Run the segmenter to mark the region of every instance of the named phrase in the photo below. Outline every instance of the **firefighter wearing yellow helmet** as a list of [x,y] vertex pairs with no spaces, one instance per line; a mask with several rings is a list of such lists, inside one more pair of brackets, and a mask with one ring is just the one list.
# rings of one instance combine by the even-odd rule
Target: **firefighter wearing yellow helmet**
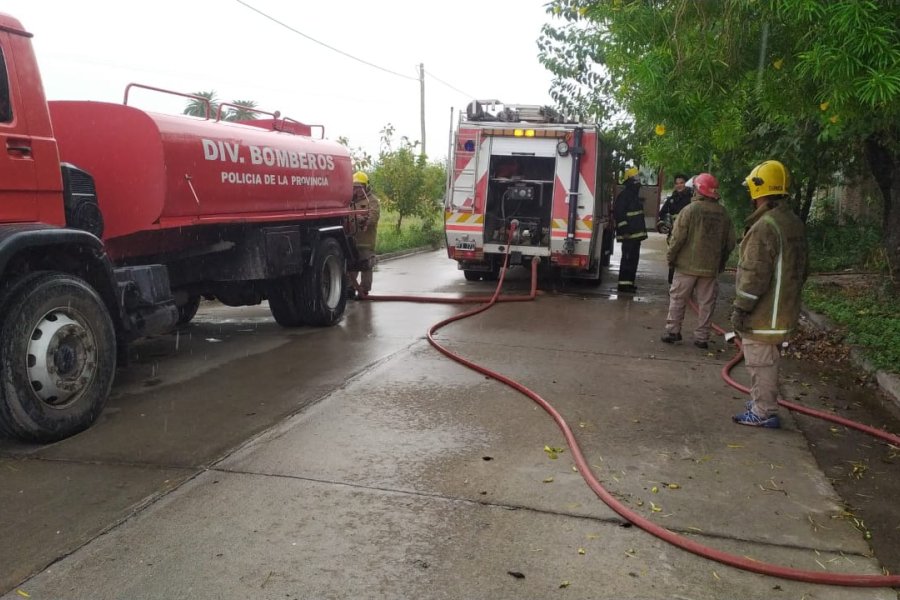
[[755,209],[747,220],[748,227],[740,246],[740,256],[736,281],[736,296],[733,304],[732,325],[742,339],[746,366],[751,376],[750,400],[746,411],[733,417],[735,423],[751,426],[773,428],[781,427],[778,412],[778,367],[781,343],[789,338],[798,321],[801,304],[801,290],[808,273],[808,255],[804,224],[787,203],[791,176],[785,166],[778,161],[770,160],[755,166],[744,181]]
[[616,238],[621,244],[621,256],[618,285],[618,292],[633,293],[637,291],[635,282],[639,259],[641,242],[648,237],[646,228],[643,205],[643,200],[639,194],[641,185],[639,177],[639,170],[635,167],[629,167],[624,171],[623,178],[624,187],[614,201],[613,209],[616,226]]
[[355,264],[351,264],[349,274],[351,286],[349,293],[351,298],[368,295],[372,287],[373,271],[376,261],[375,251],[377,236],[377,227],[380,215],[380,204],[378,198],[370,191],[368,174],[359,170],[352,177],[353,185],[352,208],[357,211],[361,211],[356,217],[354,238],[358,253],[358,259]]

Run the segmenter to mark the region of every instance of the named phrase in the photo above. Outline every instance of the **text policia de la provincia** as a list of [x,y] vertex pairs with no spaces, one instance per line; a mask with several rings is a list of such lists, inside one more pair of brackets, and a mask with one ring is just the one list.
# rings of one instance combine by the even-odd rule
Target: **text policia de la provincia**
[[[236,164],[246,164],[304,170],[333,171],[335,167],[333,155],[291,151],[261,146],[249,145],[244,148],[238,143],[216,140],[202,139],[204,160]],[[328,185],[328,176],[313,174],[271,174],[241,171],[221,171],[220,178],[221,183],[261,185],[286,185],[319,187]]]

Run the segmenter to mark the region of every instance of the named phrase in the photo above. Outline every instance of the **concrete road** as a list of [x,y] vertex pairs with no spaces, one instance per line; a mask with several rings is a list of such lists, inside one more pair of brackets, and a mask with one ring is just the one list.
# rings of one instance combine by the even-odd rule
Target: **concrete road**
[[[552,456],[544,448],[564,448],[563,436],[546,414],[524,396],[442,357],[423,338],[429,325],[461,309],[444,305],[356,302],[340,325],[326,330],[277,328],[264,307],[235,309],[204,305],[196,321],[180,332],[136,345],[133,364],[120,372],[111,405],[93,429],[58,444],[35,448],[7,442],[0,447],[0,584],[3,598],[150,598],[895,598],[891,589],[847,589],[781,580],[741,571],[680,551],[627,524],[595,497],[575,471],[567,449]],[[530,386],[555,406],[571,424],[596,474],[616,497],[660,524],[708,545],[740,555],[809,570],[879,574],[882,570],[789,414],[780,432],[738,427],[729,421],[745,400],[723,384],[718,374],[729,353],[717,342],[710,351],[659,343],[667,305],[661,237],[644,244],[637,296],[618,297],[612,275],[596,288],[553,284],[533,303],[504,304],[439,332],[448,347]],[[491,283],[466,283],[442,251],[381,263],[376,274],[376,293],[489,293]],[[527,272],[511,271],[510,291],[527,289]]]

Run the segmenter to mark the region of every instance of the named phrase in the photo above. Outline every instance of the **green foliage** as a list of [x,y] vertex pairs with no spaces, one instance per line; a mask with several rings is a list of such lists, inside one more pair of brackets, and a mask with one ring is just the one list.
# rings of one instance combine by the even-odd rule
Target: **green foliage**
[[851,222],[840,224],[831,215],[825,218],[809,223],[807,229],[810,257],[810,265],[813,272],[828,272],[849,269],[874,269],[880,271],[883,267],[883,254],[881,250],[881,232],[875,225]]
[[440,214],[437,210],[436,213],[423,217],[411,217],[403,221],[402,227],[398,230],[394,222],[399,220],[399,214],[390,212],[383,213],[379,222],[376,252],[382,254],[403,250],[428,246],[433,247],[438,247],[443,239],[443,232],[441,228],[439,218]]
[[340,144],[348,148],[351,158],[353,171],[360,171],[369,172],[372,168],[374,164],[374,160],[370,154],[360,147],[351,147],[349,139],[344,136],[339,136],[336,141]]
[[382,148],[378,160],[370,177],[370,184],[383,203],[384,208],[397,214],[396,230],[400,232],[404,218],[412,216],[430,218],[440,209],[446,176],[446,169],[443,164],[429,163],[424,155],[414,153],[419,142],[411,142],[403,137],[399,148],[394,149],[392,143],[393,128],[389,123],[382,131]]
[[[205,99],[206,101],[195,99],[189,101],[182,113],[190,116],[207,117],[207,101],[209,105],[209,118],[215,118],[221,102],[216,96],[215,90],[195,92],[193,95],[198,96]],[[225,109],[221,119],[225,121],[254,120],[258,118],[259,113],[252,109],[257,108],[257,102],[250,100],[235,100],[230,103],[239,106],[236,109],[231,107]]]
[[[619,130],[640,160],[663,166],[668,173],[711,171],[718,177],[728,202],[747,203],[739,183],[759,161],[776,157],[788,166],[793,176],[795,202],[807,209],[817,187],[828,185],[835,174],[856,175],[864,165],[863,156],[884,191],[900,176],[900,25],[900,1],[863,0],[552,0],[546,7],[554,22],[543,27],[538,58],[554,74],[551,96],[567,113],[592,116],[607,125],[630,119],[633,126]],[[899,201],[883,203],[888,230],[900,229]],[[900,265],[900,254],[886,237],[884,244],[895,271]],[[655,134],[658,125],[665,126],[662,135]]]
[[807,285],[804,291],[804,303],[814,311],[824,314],[847,330],[847,342],[861,346],[866,356],[876,367],[894,372],[900,372],[900,305],[889,296],[885,296],[877,290],[864,290],[861,294],[859,288],[844,288],[833,285],[812,283]]

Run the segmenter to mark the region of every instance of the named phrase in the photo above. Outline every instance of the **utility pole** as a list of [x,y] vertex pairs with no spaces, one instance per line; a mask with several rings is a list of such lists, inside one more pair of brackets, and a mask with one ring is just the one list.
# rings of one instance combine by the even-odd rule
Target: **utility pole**
[[421,149],[420,153],[423,157],[426,153],[426,138],[425,115],[425,94],[424,71],[424,64],[420,62],[419,69],[420,95],[420,110],[421,132]]

